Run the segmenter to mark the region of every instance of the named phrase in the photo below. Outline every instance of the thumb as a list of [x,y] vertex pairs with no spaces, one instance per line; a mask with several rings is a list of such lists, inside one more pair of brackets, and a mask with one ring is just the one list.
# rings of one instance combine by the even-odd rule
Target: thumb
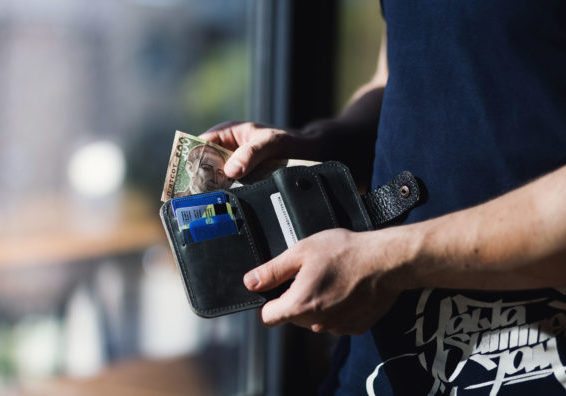
[[247,129],[247,123],[240,121],[228,121],[215,125],[200,135],[198,136],[203,139],[219,145],[232,151],[236,150],[239,145],[236,136],[237,135],[242,133],[242,129]]
[[272,143],[272,133],[258,133],[255,138],[238,147],[226,162],[224,170],[227,176],[233,178],[239,178],[245,176],[251,171],[260,163],[266,159],[273,156],[274,146]]
[[292,277],[299,271],[301,264],[297,255],[289,254],[289,250],[288,250],[270,261],[246,273],[243,280],[246,287],[252,291],[262,291],[269,290],[283,283]]

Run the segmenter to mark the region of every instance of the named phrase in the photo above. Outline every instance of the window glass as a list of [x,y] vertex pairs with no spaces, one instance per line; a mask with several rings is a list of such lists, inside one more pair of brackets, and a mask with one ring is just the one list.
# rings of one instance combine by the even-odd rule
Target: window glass
[[336,72],[336,109],[340,110],[344,107],[353,93],[362,85],[370,80],[376,70],[379,48],[384,30],[384,23],[379,2],[375,0],[339,0],[337,45]]
[[242,388],[247,316],[238,315],[212,320],[200,319],[190,310],[157,214],[162,186],[175,129],[198,134],[220,121],[246,118],[249,88],[248,0],[42,0],[8,1],[0,1],[0,225],[0,394],[12,389],[39,389],[39,394],[60,394],[82,384],[77,378],[94,378],[87,389],[112,394],[119,389],[149,388],[186,394],[188,385],[194,394],[235,393]]

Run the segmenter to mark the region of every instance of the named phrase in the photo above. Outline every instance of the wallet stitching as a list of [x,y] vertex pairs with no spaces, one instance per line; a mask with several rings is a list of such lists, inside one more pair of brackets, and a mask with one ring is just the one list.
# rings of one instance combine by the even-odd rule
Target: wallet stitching
[[168,230],[171,236],[170,238],[173,242],[173,246],[175,250],[178,266],[182,273],[185,281],[186,289],[189,295],[189,297],[195,309],[202,312],[195,296],[191,286],[190,281],[188,274],[185,269],[186,264],[179,248],[178,243],[175,237],[174,231],[171,224],[170,211],[171,207],[169,204],[166,209],[167,209],[166,218],[166,222]]
[[313,176],[313,177],[317,182],[318,187],[323,197],[325,203],[327,207],[332,222],[335,227],[338,228],[339,226],[335,216],[334,211],[331,206],[328,198],[326,193],[322,187],[320,179],[320,177],[310,170],[309,171]]
[[339,168],[344,173],[346,177],[346,181],[351,190],[354,194],[356,203],[362,214],[362,217],[364,221],[366,226],[369,230],[373,228],[371,224],[370,220],[361,203],[361,197],[356,188],[353,182],[347,169],[344,165],[337,162],[325,162],[321,167],[335,168]]
[[[250,305],[254,305],[259,303],[263,303],[263,299],[255,299],[245,302],[217,308],[203,309],[196,298],[192,288],[190,278],[185,268],[186,267],[186,263],[176,240],[170,216],[170,204],[166,208],[167,211],[166,216],[166,225],[172,240],[178,262],[178,266],[182,273],[184,278],[187,292],[195,311],[204,315],[216,313],[225,311],[229,311],[233,309],[242,308]],[[244,221],[244,228],[246,228]]]
[[362,206],[361,197],[357,190],[357,189],[350,176],[350,175],[345,166],[337,163],[333,163],[334,167],[340,168],[346,177],[346,181],[351,190],[354,194],[356,203],[361,213],[366,226],[369,230],[373,228],[371,221],[368,214],[366,212],[367,209]]
[[252,239],[250,230],[249,230],[248,226],[247,221],[245,218],[243,208],[242,208],[238,198],[235,194],[231,193],[228,194],[231,195],[235,198],[234,202],[236,203],[238,209],[242,215],[242,222],[248,244],[250,247],[253,255],[256,261],[256,265],[261,265],[261,261],[258,253]]
[[[376,227],[380,227],[407,213],[414,208],[420,199],[420,192],[415,178],[409,171],[405,171],[395,177],[388,183],[381,186],[372,191],[365,196],[366,203],[372,207],[372,211],[375,215]],[[390,192],[390,190],[396,191],[402,184],[409,184],[413,192],[410,197],[405,200],[399,200],[394,192]],[[394,198],[394,208],[389,208],[382,202],[385,200],[384,196]],[[378,208],[382,211],[378,213],[373,206]]]
[[284,168],[279,172],[293,175],[294,174],[306,173],[312,176],[316,183],[320,191],[329,213],[331,220],[332,224],[337,228],[339,227],[334,212],[327,196],[321,184],[320,179],[316,173],[314,173],[313,168],[318,169],[328,167],[333,163],[327,163],[319,165],[312,167],[305,167],[301,166],[286,168]]
[[260,303],[261,305],[264,301],[262,299],[258,299],[256,300],[249,301],[242,303],[240,303],[223,307],[207,309],[208,310],[200,310],[201,313],[206,314],[212,314],[224,312],[229,312],[235,309],[242,308]]
[[333,161],[331,162],[326,162],[316,167],[319,168],[339,168],[344,173],[346,177],[346,181],[350,189],[354,194],[356,203],[362,215],[363,220],[365,224],[368,229],[372,229],[373,227],[365,208],[362,205],[361,201],[361,197],[357,189],[350,176],[350,174],[347,169],[343,164]]
[[[221,307],[208,309],[206,310],[201,310],[201,312],[206,313],[215,313],[227,311],[238,308],[242,308],[250,305],[254,305],[258,303],[263,303],[263,298],[256,298],[245,302]],[[242,216],[242,223],[244,230],[246,239],[249,246],[255,259],[257,264],[260,265],[261,263],[259,256],[253,243],[251,239],[251,234],[248,228],[247,221]],[[233,196],[232,202],[235,202],[238,209],[242,214],[244,213],[238,198],[234,193],[225,191],[229,195]]]
[[[250,185],[246,185],[232,189],[231,190],[231,191],[236,192],[252,190],[256,190],[263,186],[263,185],[267,184],[272,181],[269,177],[268,179],[261,181],[255,183]],[[232,194],[236,195],[233,193],[232,193]]]

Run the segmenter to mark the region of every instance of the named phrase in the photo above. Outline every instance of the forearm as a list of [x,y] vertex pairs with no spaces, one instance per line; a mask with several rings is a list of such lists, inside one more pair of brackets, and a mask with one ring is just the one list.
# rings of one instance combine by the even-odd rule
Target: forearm
[[335,118],[314,121],[303,128],[299,133],[301,137],[306,137],[303,152],[297,153],[299,158],[308,158],[322,161],[333,160],[339,160],[349,166],[359,186],[369,184],[371,175],[375,144],[384,90],[388,77],[387,52],[385,34],[383,34],[375,72],[371,79],[353,94],[343,112]]
[[562,286],[566,285],[566,206],[564,198],[566,194],[566,166],[525,186],[484,204],[424,222],[397,228],[404,231],[399,237],[408,252],[402,272],[409,279],[410,287],[437,287],[475,289],[524,289]]
[[377,129],[383,94],[383,87],[377,87],[370,90],[353,102],[336,118],[319,120],[309,124],[300,131],[300,135],[313,143],[305,146],[310,150],[308,156],[313,159],[322,161],[333,160],[338,160],[349,166],[357,181],[367,183],[370,177],[373,159],[374,147],[377,136]]

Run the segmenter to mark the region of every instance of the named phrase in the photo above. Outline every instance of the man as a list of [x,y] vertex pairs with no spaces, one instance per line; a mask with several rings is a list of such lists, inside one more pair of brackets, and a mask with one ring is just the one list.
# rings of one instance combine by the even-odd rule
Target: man
[[[266,158],[278,156],[344,160],[363,181],[365,167],[372,155],[366,150],[371,130],[377,130],[372,186],[382,185],[402,170],[408,169],[423,180],[428,190],[428,201],[411,212],[405,225],[359,234],[340,229],[325,231],[304,239],[273,260],[247,273],[243,281],[251,291],[267,290],[294,276],[292,286],[279,298],[268,302],[260,311],[260,320],[269,327],[289,322],[316,331],[353,335],[342,339],[337,351],[334,370],[323,391],[341,395],[373,394],[459,394],[563,394],[566,390],[565,346],[566,310],[566,185],[566,5],[563,1],[502,0],[494,2],[457,2],[413,0],[383,0],[383,10],[387,22],[389,75],[384,92],[375,79],[338,119],[316,122],[299,134],[248,123],[208,132],[203,137],[236,150],[224,168],[229,177],[241,177]],[[349,147],[349,156],[340,156],[338,147]]]
[[226,177],[224,170],[225,160],[221,153],[213,147],[208,145],[200,145],[192,149],[187,155],[186,170],[190,177],[190,183],[187,189],[193,194],[213,191],[215,190],[228,188],[232,181]]

